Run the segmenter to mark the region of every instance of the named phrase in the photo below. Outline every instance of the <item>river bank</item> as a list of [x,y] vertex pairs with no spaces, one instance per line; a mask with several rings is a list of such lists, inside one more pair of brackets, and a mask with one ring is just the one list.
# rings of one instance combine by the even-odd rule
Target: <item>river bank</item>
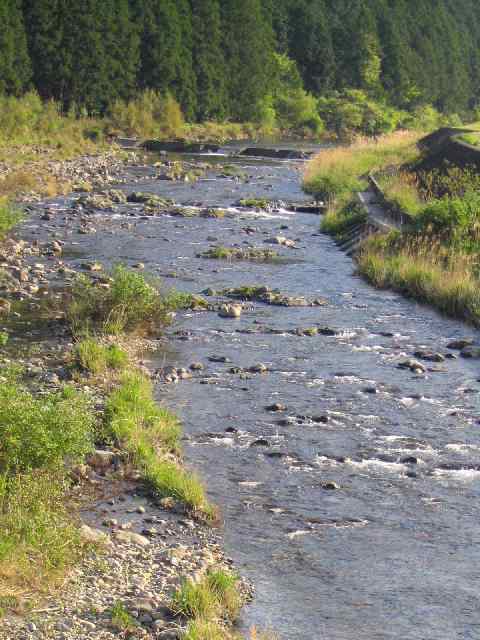
[[[193,505],[200,501],[184,503],[182,490],[152,495],[130,454],[117,445],[94,450],[83,463],[68,470],[74,484],[63,498],[74,516],[85,558],[71,571],[56,571],[50,576],[35,575],[35,564],[25,573],[13,571],[5,565],[10,550],[2,550],[0,601],[3,618],[0,638],[96,638],[123,637],[168,638],[187,637],[195,633],[230,633],[217,616],[227,622],[234,602],[214,603],[197,619],[197,612],[178,616],[171,598],[190,582],[201,585],[205,576],[214,575],[226,580],[233,570],[223,551],[221,534]],[[77,251],[58,232],[58,202],[49,202],[36,206],[31,203],[32,194],[27,194],[29,215],[13,237],[2,242],[1,264],[2,274],[1,307],[2,350],[0,364],[3,384],[28,389],[28,398],[56,397],[66,387],[81,394],[95,410],[97,425],[106,421],[106,411],[117,386],[125,385],[122,375],[140,375],[157,383],[190,377],[197,368],[165,371],[149,368],[151,353],[165,348],[166,340],[160,333],[155,339],[126,336],[106,337],[105,347],[95,347],[95,359],[99,348],[113,349],[126,360],[118,373],[100,368],[90,354],[79,362],[79,349],[92,339],[83,340],[73,331],[68,318],[71,293],[78,279],[88,274],[98,286],[109,288],[111,280],[98,261],[70,264]],[[159,160],[151,176],[135,176],[137,164],[124,165],[115,152],[54,165],[61,175],[81,179],[83,188],[102,189],[113,184],[146,182],[174,165]],[[96,214],[99,207],[106,211],[128,202],[123,192],[111,189],[98,194],[68,197],[72,205],[67,221],[68,235],[110,234],[108,221],[104,226]],[[251,587],[232,578],[225,597],[243,599],[251,593]],[[132,282],[143,282],[140,263]],[[1,497],[8,514],[9,493]],[[20,373],[10,378],[12,366]],[[136,154],[128,158],[138,164]],[[53,529],[58,525],[53,521],[48,525]],[[183,179],[183,173],[170,179]],[[137,196],[133,201],[147,203]],[[8,429],[3,415],[2,426]]]

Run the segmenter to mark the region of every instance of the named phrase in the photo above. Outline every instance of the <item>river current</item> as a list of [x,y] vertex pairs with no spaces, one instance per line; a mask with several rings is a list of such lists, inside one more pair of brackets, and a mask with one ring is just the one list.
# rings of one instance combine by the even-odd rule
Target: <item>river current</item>
[[[480,374],[478,361],[455,357],[439,364],[424,361],[427,371],[421,374],[397,366],[419,349],[457,355],[445,346],[453,339],[479,336],[475,330],[393,293],[373,289],[356,276],[353,261],[338,250],[332,239],[319,233],[319,216],[281,210],[269,214],[243,210],[222,219],[132,216],[127,229],[122,215],[112,221],[114,232],[78,240],[83,259],[144,264],[147,270],[164,277],[164,285],[195,293],[246,285],[265,285],[291,295],[326,299],[326,306],[279,307],[253,302],[238,320],[220,318],[215,312],[191,312],[181,317],[172,331],[169,350],[156,355],[154,366],[204,363],[204,371],[176,385],[159,386],[158,399],[179,413],[184,425],[186,458],[207,483],[212,501],[219,505],[225,525],[226,548],[240,570],[256,587],[256,599],[245,609],[242,626],[272,627],[283,640],[444,640],[480,638],[480,533],[478,500],[480,491]],[[157,180],[121,187],[172,197],[177,203],[228,208],[244,196],[299,202],[308,198],[301,191],[302,162],[217,158],[218,162],[236,165],[249,176],[248,181],[217,177],[215,169],[193,185]],[[295,248],[278,247],[283,259],[274,263],[228,262],[197,257],[212,245],[266,247],[264,240],[279,235],[295,240]],[[262,362],[269,373],[241,375],[231,372],[237,367],[247,369]],[[294,335],[296,329],[329,327],[316,336]],[[266,411],[275,402],[286,406],[283,412]]]

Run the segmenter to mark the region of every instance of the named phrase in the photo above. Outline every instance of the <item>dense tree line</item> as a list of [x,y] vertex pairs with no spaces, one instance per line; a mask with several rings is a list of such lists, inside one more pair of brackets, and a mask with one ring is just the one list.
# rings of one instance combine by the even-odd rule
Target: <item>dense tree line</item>
[[360,89],[373,98],[406,110],[428,102],[444,112],[462,111],[476,107],[480,97],[480,2],[474,0],[281,0],[66,0],[0,0],[0,92],[16,95],[35,87],[42,97],[58,99],[67,109],[73,106],[100,113],[117,99],[130,99],[142,88],[172,93],[189,119],[254,119],[264,113],[282,75],[278,53],[295,60],[304,88],[314,96],[327,95],[347,89]]

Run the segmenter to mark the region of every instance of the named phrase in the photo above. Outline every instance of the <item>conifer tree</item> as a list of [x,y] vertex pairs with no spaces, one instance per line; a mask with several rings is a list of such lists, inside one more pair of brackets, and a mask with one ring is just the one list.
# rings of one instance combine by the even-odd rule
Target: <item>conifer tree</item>
[[222,46],[222,33],[219,0],[191,0],[192,12],[193,44],[193,58],[196,77],[198,106],[197,111],[197,117],[200,121],[212,119],[223,119],[226,114],[226,68]]

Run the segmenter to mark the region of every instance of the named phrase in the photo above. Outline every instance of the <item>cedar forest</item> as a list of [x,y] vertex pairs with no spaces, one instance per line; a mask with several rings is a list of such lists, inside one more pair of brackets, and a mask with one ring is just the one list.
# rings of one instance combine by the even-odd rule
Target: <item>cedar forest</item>
[[[427,107],[445,114],[463,114],[475,112],[480,96],[480,6],[477,0],[263,0],[49,0],[0,0],[0,94],[17,96],[34,89],[45,99],[52,99],[79,114],[104,115],[115,102],[133,100],[141,91],[150,90],[173,96],[190,122],[201,122],[209,120],[245,122],[292,121],[318,132],[326,126],[335,130],[339,113],[367,134],[393,130],[406,115]],[[366,117],[358,114],[368,106],[373,115]]]

